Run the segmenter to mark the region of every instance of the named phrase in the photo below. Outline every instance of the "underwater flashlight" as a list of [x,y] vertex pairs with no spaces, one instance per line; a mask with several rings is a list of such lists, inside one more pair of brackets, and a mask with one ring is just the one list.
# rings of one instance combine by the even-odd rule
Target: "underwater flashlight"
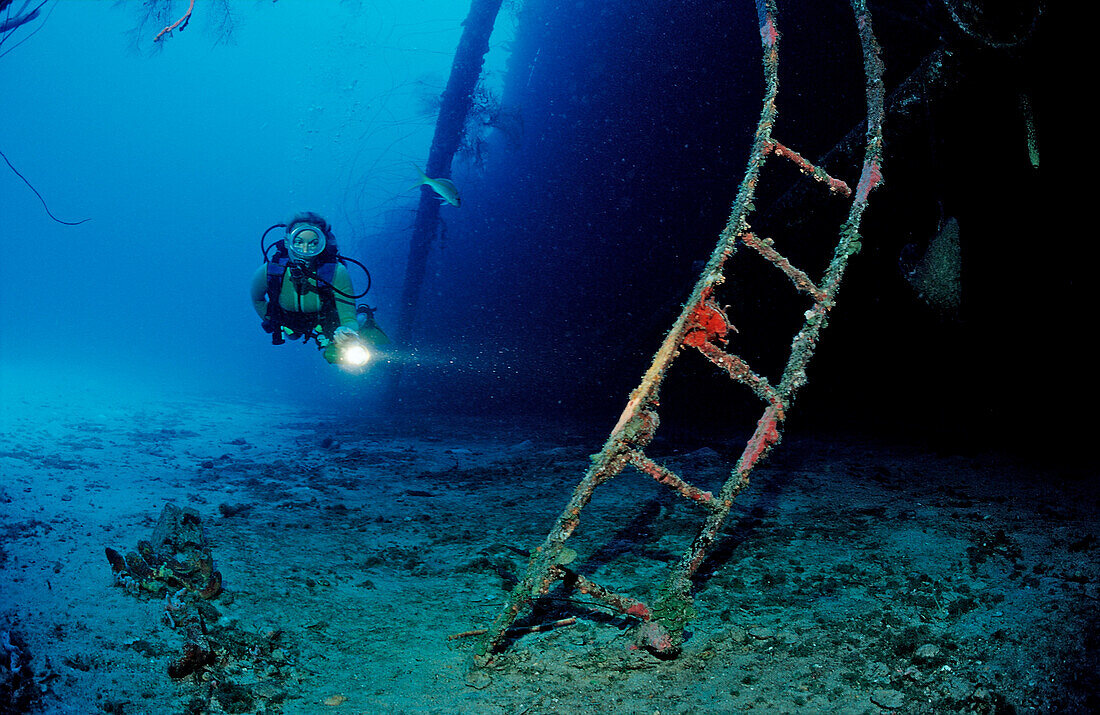
[[338,361],[341,367],[350,372],[362,370],[371,359],[372,354],[363,343],[356,341],[349,341],[338,348]]

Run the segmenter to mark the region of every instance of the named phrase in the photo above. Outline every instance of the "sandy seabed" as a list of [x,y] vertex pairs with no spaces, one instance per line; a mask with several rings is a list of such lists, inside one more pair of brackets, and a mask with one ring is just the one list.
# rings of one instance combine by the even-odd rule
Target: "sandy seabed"
[[[696,616],[680,657],[665,662],[634,646],[634,621],[557,588],[522,623],[546,623],[575,616],[575,624],[516,637],[488,668],[471,663],[477,637],[447,637],[490,624],[525,564],[518,551],[540,544],[605,437],[607,426],[407,416],[388,421],[361,414],[340,419],[292,405],[164,396],[131,400],[5,384],[0,445],[0,713],[737,713],[940,713],[1083,712],[1100,710],[1097,625],[1100,570],[1095,476],[1027,465],[995,454],[941,455],[853,438],[811,439],[790,432],[739,499],[719,545],[696,579]],[[630,472],[599,489],[569,545],[579,553],[571,568],[625,593],[650,601],[701,518],[696,507],[645,477]],[[150,536],[166,503],[197,513],[224,586],[220,596],[200,604],[174,589],[149,594],[118,585],[104,548],[128,552]],[[720,485],[740,442],[658,442],[650,454],[707,489]],[[179,678],[168,675],[187,650],[179,609],[200,608],[203,637],[217,658]]]

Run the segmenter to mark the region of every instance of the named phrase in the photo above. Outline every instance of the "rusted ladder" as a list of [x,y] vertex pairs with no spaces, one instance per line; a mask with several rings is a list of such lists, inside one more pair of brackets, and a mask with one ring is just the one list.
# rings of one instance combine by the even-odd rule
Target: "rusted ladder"
[[[855,190],[772,138],[778,88],[778,37],[775,0],[756,0],[763,54],[765,95],[748,164],[727,224],[692,293],[603,446],[541,546],[532,553],[525,573],[480,645],[475,660],[482,665],[490,662],[523,609],[566,576],[576,590],[640,620],[640,643],[658,655],[671,656],[679,652],[684,626],[693,616],[691,578],[706,557],[739,492],[748,484],[750,472],[780,439],[781,427],[796,391],[806,382],[806,369],[835,300],[849,257],[860,249],[859,225],[871,191],[881,180],[883,98],[882,65],[865,0],[851,0],[862,48],[867,101],[866,142],[862,172]],[[572,535],[595,489],[620,473],[628,464],[697,504],[705,514],[702,527],[668,575],[653,606],[610,590],[560,564],[565,541]],[[730,475],[717,495],[696,487],[645,455],[658,427],[658,393],[667,371],[681,351],[695,348],[733,380],[747,386],[764,404],[763,413]],[[713,294],[723,281],[727,263],[743,245],[776,266],[812,303],[794,340],[778,385],[754,371],[744,359],[725,350],[732,324]],[[747,220],[762,167],[773,156],[789,160],[835,195],[852,201],[824,276],[816,282],[781,255],[770,240],[751,233]]]

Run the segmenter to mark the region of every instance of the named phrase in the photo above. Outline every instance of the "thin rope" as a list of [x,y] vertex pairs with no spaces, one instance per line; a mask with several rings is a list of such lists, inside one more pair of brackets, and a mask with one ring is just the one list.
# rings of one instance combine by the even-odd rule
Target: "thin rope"
[[58,218],[51,212],[42,196],[28,180],[16,168],[2,151],[0,151],[0,157],[2,157],[9,167],[34,193],[39,199],[49,217],[58,223],[71,226],[79,225],[90,220],[90,218],[83,219],[79,221],[71,222],[62,220]]

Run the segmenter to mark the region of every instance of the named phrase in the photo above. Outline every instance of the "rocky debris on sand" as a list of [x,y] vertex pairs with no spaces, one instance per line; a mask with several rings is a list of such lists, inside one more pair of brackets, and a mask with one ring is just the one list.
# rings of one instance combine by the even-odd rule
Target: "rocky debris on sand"
[[218,511],[222,516],[227,518],[241,516],[246,516],[252,509],[252,504],[236,504],[222,503],[218,505]]
[[914,654],[913,661],[919,663],[929,663],[937,660],[940,656],[940,649],[936,644],[928,643],[919,647]]
[[871,694],[870,698],[873,703],[885,709],[894,710],[902,707],[905,702],[905,696],[899,691],[887,689],[876,689]]

